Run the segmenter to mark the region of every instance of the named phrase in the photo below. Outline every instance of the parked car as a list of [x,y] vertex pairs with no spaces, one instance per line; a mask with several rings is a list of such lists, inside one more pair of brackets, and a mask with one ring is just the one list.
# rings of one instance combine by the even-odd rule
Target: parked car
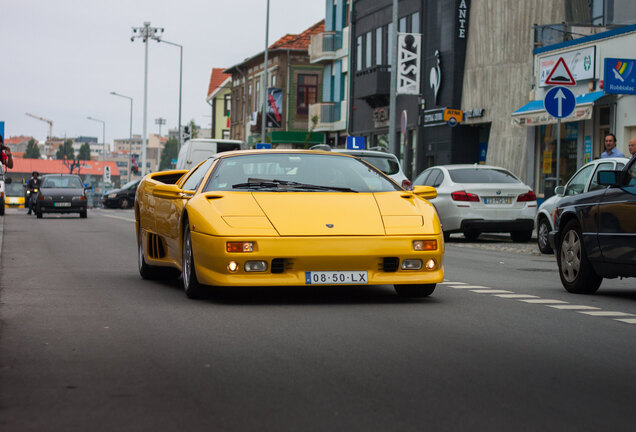
[[135,204],[139,272],[143,279],[161,276],[161,268],[172,267],[180,270],[186,295],[191,298],[201,297],[207,286],[255,286],[364,285],[393,285],[398,295],[412,297],[429,296],[444,278],[443,259],[444,246],[439,218],[434,208],[426,199],[436,196],[435,188],[422,187],[406,192],[381,172],[353,156],[332,152],[301,150],[252,150],[220,153],[189,171],[181,170],[151,173],[138,186]]
[[401,165],[398,159],[394,154],[384,151],[371,149],[367,150],[358,150],[337,148],[333,148],[326,144],[320,144],[312,147],[312,149],[338,152],[355,156],[374,166],[392,179],[397,183],[407,190],[411,189],[411,183],[402,170]]
[[140,180],[139,179],[128,182],[121,188],[109,191],[103,194],[101,199],[103,206],[111,208],[120,208],[125,209],[130,208],[133,206],[136,190]]
[[78,175],[66,174],[49,174],[42,177],[42,183],[38,191],[35,210],[37,218],[42,218],[43,213],[79,213],[81,218],[87,218],[87,205],[86,188],[83,184],[81,179]]
[[603,187],[573,196],[567,197],[560,201],[556,210],[556,219],[555,230],[551,231],[549,237],[550,244],[555,249],[561,282],[566,290],[573,293],[594,294],[600,286],[603,278],[636,277],[636,156],[634,156],[622,170],[599,171],[596,175],[598,184]]
[[430,200],[437,210],[443,226],[444,235],[447,240],[451,233],[462,232],[467,240],[476,240],[482,232],[509,232],[513,242],[526,242],[531,239],[537,207],[536,195],[531,188],[506,169],[494,166],[458,164],[459,165],[443,165],[431,167],[422,172],[413,182],[413,186],[422,185],[431,186],[437,189],[437,197]]
[[547,199],[539,206],[536,218],[537,236],[537,243],[540,251],[545,254],[552,254],[553,250],[549,243],[548,238],[549,233],[554,229],[554,212],[557,205],[564,197],[574,195],[604,187],[597,183],[597,173],[601,170],[621,170],[629,160],[628,158],[605,158],[592,161],[580,168],[568,181],[564,186],[558,186],[554,188],[555,195]]
[[240,140],[218,139],[206,139],[197,138],[188,140],[181,146],[176,163],[176,169],[180,170],[184,169],[188,170],[194,167],[204,160],[218,153],[229,151],[240,150],[243,144]]

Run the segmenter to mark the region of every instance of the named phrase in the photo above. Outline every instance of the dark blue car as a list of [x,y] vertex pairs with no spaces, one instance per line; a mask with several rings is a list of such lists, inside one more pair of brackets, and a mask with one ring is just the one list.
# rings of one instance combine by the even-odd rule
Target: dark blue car
[[556,212],[555,230],[550,233],[549,240],[556,253],[561,281],[566,290],[573,293],[590,294],[597,292],[603,278],[636,277],[636,154],[621,171],[598,171],[598,184],[607,187],[578,195],[568,197],[559,202]]

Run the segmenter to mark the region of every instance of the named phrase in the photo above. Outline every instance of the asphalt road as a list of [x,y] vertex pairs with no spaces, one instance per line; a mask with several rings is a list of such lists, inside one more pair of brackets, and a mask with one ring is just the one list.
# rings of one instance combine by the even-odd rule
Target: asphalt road
[[427,300],[402,300],[388,287],[218,289],[202,301],[187,300],[177,279],[158,282],[142,281],[137,272],[132,211],[93,210],[85,221],[75,216],[27,217],[22,210],[9,210],[5,216],[0,265],[0,427],[1,431],[171,431],[178,430],[249,431],[397,430],[402,431],[566,431],[631,430],[636,422],[636,284],[633,279],[605,281],[595,296],[568,295],[560,285],[553,256],[538,255],[533,245],[516,245],[502,238],[491,237],[469,244],[458,236],[447,243],[446,280]]

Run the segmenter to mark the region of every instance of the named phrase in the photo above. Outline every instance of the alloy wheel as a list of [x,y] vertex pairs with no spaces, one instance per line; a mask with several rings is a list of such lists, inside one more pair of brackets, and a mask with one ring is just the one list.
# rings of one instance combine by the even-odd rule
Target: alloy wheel
[[581,246],[580,239],[577,232],[573,229],[567,231],[562,241],[560,251],[561,271],[566,281],[571,282],[575,281],[581,269]]

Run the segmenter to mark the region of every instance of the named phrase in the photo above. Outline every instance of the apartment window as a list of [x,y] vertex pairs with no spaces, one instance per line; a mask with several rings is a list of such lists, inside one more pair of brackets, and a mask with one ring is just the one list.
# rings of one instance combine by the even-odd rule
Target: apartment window
[[271,79],[271,87],[273,87],[275,88],[277,84],[277,76],[276,74],[272,74]]
[[255,93],[256,93],[254,98],[255,102],[255,106],[254,111],[260,111],[261,107],[260,99],[261,95],[260,88],[260,77],[255,83]]
[[365,64],[365,68],[370,68],[372,65],[373,55],[372,57],[373,45],[372,40],[373,42],[372,32],[367,32],[366,35],[366,47]]
[[307,115],[309,105],[317,103],[318,99],[318,75],[299,74],[298,77],[297,94],[296,109],[296,113],[300,115]]
[[356,42],[356,71],[361,71],[362,69],[362,36],[358,36]]
[[399,33],[403,33],[407,32],[407,17],[403,17],[399,19],[399,24],[398,31]]
[[380,27],[375,30],[376,36],[376,65],[382,65],[383,63],[382,59],[383,51],[382,49],[383,45],[383,29],[384,28]]
[[420,33],[420,17],[419,12],[416,12],[411,15],[411,33]]
[[226,94],[224,97],[224,109],[223,107],[224,112],[224,116],[230,116],[231,110],[231,96],[230,94]]
[[387,64],[391,65],[393,61],[392,47],[393,45],[393,27],[392,23],[389,23],[387,27]]

